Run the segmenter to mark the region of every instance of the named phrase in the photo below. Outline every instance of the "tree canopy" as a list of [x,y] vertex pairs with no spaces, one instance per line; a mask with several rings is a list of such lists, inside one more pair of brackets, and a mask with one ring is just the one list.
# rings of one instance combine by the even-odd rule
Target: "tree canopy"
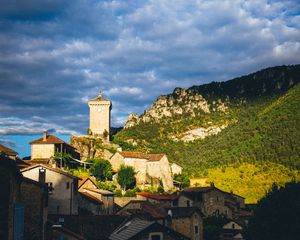
[[118,170],[118,175],[117,180],[120,185],[123,189],[133,188],[135,185],[135,181],[136,183],[134,168],[130,166],[121,165],[119,171]]
[[253,240],[288,240],[299,239],[300,233],[300,183],[292,182],[287,184],[283,187],[279,187],[275,185],[273,187],[261,201],[259,201],[258,205],[254,213],[254,216],[250,219],[247,231],[248,238],[246,239]]
[[111,180],[112,178],[112,167],[110,162],[106,160],[102,159],[95,159],[93,160],[94,164],[91,166],[90,171],[94,177],[95,176],[98,179],[102,181]]

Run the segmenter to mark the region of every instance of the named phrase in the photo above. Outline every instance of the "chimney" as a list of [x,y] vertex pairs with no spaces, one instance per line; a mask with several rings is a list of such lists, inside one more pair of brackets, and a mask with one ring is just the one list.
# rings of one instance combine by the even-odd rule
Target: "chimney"
[[44,131],[43,134],[43,141],[46,141],[47,139],[47,131]]
[[42,168],[40,168],[39,171],[39,182],[45,184],[45,182],[46,178],[45,180],[46,169]]
[[210,187],[214,188],[215,186],[214,187],[214,182],[210,182]]

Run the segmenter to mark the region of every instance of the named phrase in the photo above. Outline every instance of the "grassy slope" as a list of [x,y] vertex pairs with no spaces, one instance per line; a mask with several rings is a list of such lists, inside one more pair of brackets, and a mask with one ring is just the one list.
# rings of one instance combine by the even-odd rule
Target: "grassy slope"
[[[166,138],[168,133],[167,129],[173,127],[171,123],[169,125],[161,124],[142,124],[127,130],[123,130],[116,136],[115,140],[122,143],[126,139],[135,139],[139,143],[137,147],[133,147],[129,145],[123,147],[142,151],[163,152],[167,153],[170,160],[181,164],[191,176],[205,176],[212,180],[224,190],[231,190],[246,197],[248,202],[254,202],[259,199],[270,186],[272,182],[276,182],[283,183],[290,180],[290,174],[299,178],[299,172],[290,169],[300,169],[300,84],[298,84],[280,97],[262,98],[251,101],[250,100],[242,106],[236,108],[232,108],[233,116],[238,116],[238,121],[217,135],[201,140],[186,144],[181,142],[174,142]],[[241,170],[245,177],[241,178]]]

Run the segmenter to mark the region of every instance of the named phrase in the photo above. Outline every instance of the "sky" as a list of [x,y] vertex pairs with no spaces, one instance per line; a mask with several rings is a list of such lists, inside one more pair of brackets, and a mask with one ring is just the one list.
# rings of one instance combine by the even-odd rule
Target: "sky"
[[67,141],[70,134],[78,135],[86,133],[89,123],[88,100],[97,96],[100,89],[112,102],[112,126],[122,126],[130,113],[142,113],[159,95],[171,93],[176,86],[185,88],[213,81],[222,81],[250,73],[267,67],[300,63],[300,1],[252,0],[123,0],[117,1],[74,0],[70,1],[50,0],[0,0],[0,143],[17,150],[22,157],[30,154],[30,146],[28,142],[41,136],[43,131],[47,130]]

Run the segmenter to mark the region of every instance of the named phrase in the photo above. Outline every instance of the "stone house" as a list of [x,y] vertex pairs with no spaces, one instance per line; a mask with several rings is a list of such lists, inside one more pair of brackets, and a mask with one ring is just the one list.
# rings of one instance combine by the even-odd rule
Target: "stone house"
[[169,223],[169,227],[178,232],[188,237],[192,240],[203,240],[203,215],[199,209],[200,208],[194,207],[173,207],[171,208],[165,208],[168,214]]
[[148,201],[151,203],[162,206],[166,207],[170,207],[178,205],[177,204],[178,195],[174,194],[158,194],[147,192],[137,192],[137,199],[140,200]]
[[43,240],[45,233],[45,225],[47,220],[48,210],[47,208],[48,204],[48,192],[46,184],[41,183],[28,178],[23,177],[23,180],[21,184],[21,200],[25,206],[25,212],[24,239],[31,239],[29,240],[39,239]]
[[11,159],[5,156],[0,156],[0,182],[1,186],[0,209],[0,239],[22,239],[24,235],[24,206],[21,201],[21,194],[20,187],[22,180],[22,175],[19,170],[14,160]]
[[208,187],[200,187],[188,188],[182,191],[178,199],[178,207],[199,207],[205,216],[218,215],[223,215],[227,216],[230,220],[235,218],[235,213],[244,206],[243,201],[244,203],[244,198],[240,197],[240,196],[225,192],[217,188],[213,184]]
[[175,163],[172,163],[170,167],[171,167],[171,171],[173,176],[176,174],[182,174],[182,167]]
[[0,152],[3,152],[7,157],[12,159],[15,160],[16,160],[16,159],[18,155],[19,154],[15,151],[5,146],[0,144]]
[[26,161],[24,161],[18,157],[18,153],[15,151],[5,146],[0,144],[0,153],[2,152],[7,157],[13,160],[15,160],[17,165],[20,169],[30,166],[30,164]]
[[[79,159],[80,157],[79,153],[75,151],[77,150],[76,149],[67,143],[53,135],[49,135],[46,131],[43,133],[43,137],[30,142],[31,146],[31,157],[32,163],[49,163],[49,159],[53,159],[54,156],[56,152],[61,154],[64,153],[71,154],[74,158]],[[63,163],[59,163],[60,166],[63,167]]]
[[227,223],[222,227],[222,233],[220,237],[221,240],[243,240],[243,226],[235,221],[231,221]]
[[90,213],[94,215],[108,214],[112,214],[114,209],[114,193],[109,191],[99,189],[96,183],[94,178],[90,176],[86,176],[79,179],[78,187],[79,197],[78,199],[79,211],[85,211]]
[[48,210],[49,214],[68,214],[72,215],[74,214],[78,214],[78,203],[77,198],[78,178],[60,169],[56,168],[52,168],[46,165],[41,164],[37,164],[21,170],[23,176],[28,178],[48,185],[49,200],[48,201]]
[[146,186],[151,186],[151,182],[152,183],[156,182],[156,185],[158,185],[160,180],[162,181],[164,190],[167,191],[171,190],[173,187],[173,180],[170,165],[166,155],[164,154],[146,154],[139,152],[121,151],[123,152],[116,152],[109,160],[112,165],[113,171],[117,172],[121,165],[131,166],[135,169],[136,175],[136,185],[142,188]]
[[82,194],[91,198],[97,199],[98,202],[101,203],[101,207],[99,210],[98,214],[113,214],[114,212],[114,193],[106,190],[91,188],[83,188],[80,190],[80,194]]
[[185,240],[189,239],[189,238],[173,230],[154,221],[149,221],[143,220],[136,218],[134,218],[129,220],[124,223],[113,232],[109,237],[110,240],[166,240]]

